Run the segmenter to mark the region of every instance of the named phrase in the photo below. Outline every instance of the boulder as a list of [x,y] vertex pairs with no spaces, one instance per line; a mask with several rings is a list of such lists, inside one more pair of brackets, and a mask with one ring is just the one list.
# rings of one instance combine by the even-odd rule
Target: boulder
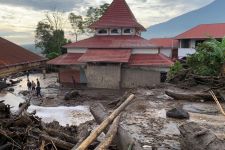
[[14,92],[14,88],[8,88],[7,91],[10,92]]
[[8,87],[7,83],[3,81],[0,81],[0,90],[1,90]]
[[18,93],[23,95],[24,96],[28,96],[26,95],[30,94],[30,92],[26,90],[22,91],[21,91]]
[[181,108],[174,108],[174,109],[167,111],[166,116],[167,114],[167,118],[168,117],[179,119],[189,119],[190,115],[189,117],[189,113]]
[[186,123],[180,126],[179,128],[181,135],[180,141],[181,145],[181,149],[188,150],[225,150],[225,141],[220,139],[210,130],[203,127],[202,127],[196,123],[192,122],[188,122],[190,123]]
[[79,92],[75,90],[69,92],[67,92],[64,97],[64,100],[73,100],[77,98],[79,96],[80,96]]

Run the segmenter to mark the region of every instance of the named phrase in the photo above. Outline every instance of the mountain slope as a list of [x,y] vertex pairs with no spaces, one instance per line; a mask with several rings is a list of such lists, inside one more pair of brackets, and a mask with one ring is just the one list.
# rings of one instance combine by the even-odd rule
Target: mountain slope
[[204,7],[199,9],[185,14],[172,19],[166,22],[149,27],[146,32],[142,34],[143,37],[148,39],[158,37],[173,37],[191,28],[200,24],[213,23],[221,23],[225,22],[225,0],[215,0],[215,1],[208,5]]

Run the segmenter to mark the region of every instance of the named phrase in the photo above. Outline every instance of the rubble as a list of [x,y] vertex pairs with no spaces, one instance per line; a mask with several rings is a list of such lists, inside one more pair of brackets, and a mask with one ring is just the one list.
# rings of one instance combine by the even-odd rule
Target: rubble
[[64,97],[64,100],[74,100],[75,99],[80,95],[78,91],[74,90],[73,91],[67,92]]
[[180,126],[179,129],[181,134],[181,138],[180,140],[181,144],[181,148],[185,150],[225,150],[225,141],[220,139],[210,130],[200,126],[196,123],[190,122]]

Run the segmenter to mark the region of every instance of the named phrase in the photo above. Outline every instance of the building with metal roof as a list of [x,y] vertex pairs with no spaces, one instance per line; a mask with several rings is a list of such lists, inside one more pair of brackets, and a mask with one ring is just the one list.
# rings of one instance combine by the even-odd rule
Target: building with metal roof
[[0,37],[0,78],[5,77],[12,74],[17,73],[21,71],[25,71],[34,68],[39,67],[44,65],[46,61],[46,59],[25,49],[18,45]]
[[225,23],[217,23],[215,24],[202,24],[188,30],[183,33],[180,34],[175,37],[179,42],[179,46],[178,53],[179,57],[184,57],[188,55],[186,54],[192,54],[196,52],[196,50],[195,49],[198,44],[203,42],[211,38],[214,38],[220,40],[224,37],[225,37]]
[[145,29],[136,19],[125,0],[113,0],[110,6],[99,20],[90,25],[90,28],[95,31],[95,36],[76,42],[68,44],[64,46],[67,50],[67,54],[58,57],[48,62],[48,64],[62,66],[59,75],[60,82],[64,83],[69,81],[74,84],[79,83],[86,83],[88,87],[101,88],[112,88],[110,89],[127,88],[141,86],[147,86],[159,83],[160,81],[160,71],[167,71],[168,69],[173,63],[168,57],[160,53],[160,47],[150,43],[149,41],[141,37],[141,32],[145,31]]

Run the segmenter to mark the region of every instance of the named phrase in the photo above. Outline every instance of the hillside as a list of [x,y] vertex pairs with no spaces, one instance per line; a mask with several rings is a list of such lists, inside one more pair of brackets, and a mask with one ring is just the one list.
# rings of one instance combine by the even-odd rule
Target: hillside
[[195,26],[200,24],[211,23],[220,23],[225,22],[225,12],[225,0],[215,0],[215,1],[208,5],[199,9],[185,14],[172,19],[166,22],[155,25],[148,28],[146,32],[142,34],[143,37],[148,39],[156,37],[172,37],[177,35]]

